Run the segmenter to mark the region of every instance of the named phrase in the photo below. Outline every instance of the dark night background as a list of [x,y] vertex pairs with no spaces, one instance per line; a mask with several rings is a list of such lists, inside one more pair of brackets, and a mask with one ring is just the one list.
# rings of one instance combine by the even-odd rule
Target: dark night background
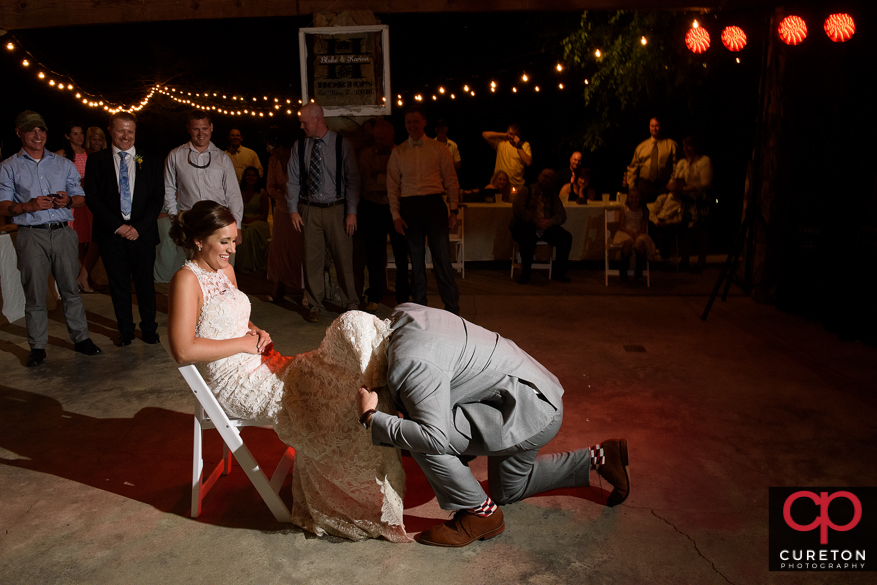
[[[780,308],[823,319],[827,326],[864,338],[863,331],[873,329],[873,287],[867,284],[874,269],[875,231],[875,115],[873,106],[874,10],[870,5],[808,3],[788,6],[787,13],[799,14],[808,22],[808,38],[797,47],[780,46],[787,59],[781,89],[783,110],[777,190],[780,262],[775,301]],[[580,23],[581,13],[521,13],[481,14],[375,14],[390,30],[392,97],[400,92],[408,105],[415,93],[423,93],[430,136],[435,118],[445,118],[462,154],[461,186],[468,189],[485,185],[493,172],[494,151],[480,138],[483,130],[503,131],[510,121],[519,121],[535,155],[528,181],[544,167],[563,168],[572,150],[581,148],[572,139],[582,122],[595,114],[583,105],[582,86],[586,72],[553,69],[563,59],[561,40]],[[138,102],[155,82],[202,91],[300,98],[298,28],[311,26],[311,17],[194,21],[14,31],[0,40],[20,42],[46,67],[67,74],[84,89],[117,101]],[[740,11],[716,11],[706,15],[678,12],[679,21],[714,19],[712,45],[703,57],[711,73],[693,95],[668,91],[669,98],[647,100],[625,113],[597,151],[584,153],[598,192],[615,192],[636,144],[648,137],[648,119],[655,111],[664,117],[664,133],[679,142],[685,134],[696,131],[715,168],[715,221],[711,252],[725,254],[740,224],[747,165],[756,143],[762,57],[771,7]],[[49,126],[49,148],[62,148],[62,123],[70,118],[105,128],[107,116],[36,80],[36,68],[23,69],[20,54],[4,50],[0,62],[5,87],[0,94],[0,145],[5,158],[21,147],[11,127],[15,115],[26,108],[40,111]],[[184,127],[187,108],[157,94],[138,116],[138,146],[163,154],[189,139]],[[229,128],[241,127],[246,145],[268,160],[259,138],[269,121],[215,115],[213,142],[224,149]],[[848,11],[856,21],[856,34],[846,43],[831,43],[821,28],[828,13]],[[743,25],[750,43],[738,54],[721,47],[718,31],[730,21]],[[430,97],[440,85],[458,90],[457,99],[432,102]],[[522,91],[518,78],[525,70],[542,92]],[[393,107],[397,143],[405,137],[400,108]],[[475,98],[463,98],[459,89],[466,82],[476,90]],[[490,80],[498,81],[500,92],[489,93]],[[508,90],[513,83],[520,88],[516,95]]]

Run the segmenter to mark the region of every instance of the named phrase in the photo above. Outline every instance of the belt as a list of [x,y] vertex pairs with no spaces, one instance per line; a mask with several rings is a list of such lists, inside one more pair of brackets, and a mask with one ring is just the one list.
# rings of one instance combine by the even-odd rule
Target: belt
[[329,203],[324,203],[312,202],[308,200],[299,198],[299,205],[303,205],[315,207],[320,208],[327,208],[335,206],[343,203],[347,200],[343,199],[339,199]]
[[52,222],[48,223],[36,225],[31,225],[19,226],[22,227],[26,227],[36,229],[54,230],[61,229],[68,226],[66,222]]

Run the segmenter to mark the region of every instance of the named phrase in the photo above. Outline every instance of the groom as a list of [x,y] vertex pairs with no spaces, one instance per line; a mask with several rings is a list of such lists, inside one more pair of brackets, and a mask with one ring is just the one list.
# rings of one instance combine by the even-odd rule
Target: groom
[[[371,429],[373,444],[408,449],[426,475],[442,509],[455,511],[454,519],[421,533],[420,542],[435,546],[460,547],[504,532],[503,512],[495,505],[509,504],[538,493],[558,488],[589,485],[589,472],[594,469],[615,488],[607,502],[610,507],[622,503],[629,495],[628,449],[626,439],[610,439],[588,449],[539,456],[537,452],[557,434],[563,417],[562,388],[556,377],[512,342],[445,311],[408,303],[397,306],[389,339],[387,386],[404,419],[377,411],[377,394],[362,387],[357,397],[361,424]],[[467,465],[476,456],[488,456],[490,498],[486,495]]]

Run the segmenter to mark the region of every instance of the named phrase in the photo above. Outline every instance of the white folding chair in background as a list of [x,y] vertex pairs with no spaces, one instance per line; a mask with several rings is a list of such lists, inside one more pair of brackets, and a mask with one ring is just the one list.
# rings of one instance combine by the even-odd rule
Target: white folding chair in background
[[[534,254],[534,261],[532,265],[532,269],[548,269],[548,278],[550,279],[552,275],[554,257],[556,253],[554,248],[544,241],[537,241],[536,250]],[[514,278],[514,273],[515,269],[522,269],[522,262],[519,249],[517,242],[513,240],[513,247],[512,249],[510,278]],[[546,246],[549,248],[547,261],[536,261],[540,254],[540,246],[543,250]]]
[[[278,522],[291,522],[290,510],[279,496],[279,491],[292,467],[294,459],[294,451],[291,447],[286,450],[269,481],[240,436],[239,428],[249,426],[264,426],[264,422],[247,419],[230,419],[213,394],[194,365],[189,365],[178,368],[197,399],[194,421],[194,437],[191,512],[193,519],[200,514],[202,500],[220,476],[228,474],[231,469],[231,455],[233,455],[273,514]],[[203,430],[216,429],[223,440],[223,458],[204,480],[203,447]]]
[[[620,209],[608,207],[604,209],[604,235],[606,239],[604,258],[605,285],[609,286],[609,276],[619,276],[619,270],[611,269],[609,267],[610,254],[621,256],[622,245],[614,243],[614,235],[617,230],[620,219]],[[650,265],[647,258],[643,273],[648,287],[650,287]],[[628,276],[634,276],[635,271],[623,266],[620,268],[628,270]]]

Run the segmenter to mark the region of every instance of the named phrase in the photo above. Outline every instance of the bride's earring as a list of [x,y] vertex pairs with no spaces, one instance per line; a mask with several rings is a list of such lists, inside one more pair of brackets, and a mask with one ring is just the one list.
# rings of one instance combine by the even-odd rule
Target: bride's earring
[[197,249],[200,252],[202,249],[202,247],[200,243],[196,243]]

